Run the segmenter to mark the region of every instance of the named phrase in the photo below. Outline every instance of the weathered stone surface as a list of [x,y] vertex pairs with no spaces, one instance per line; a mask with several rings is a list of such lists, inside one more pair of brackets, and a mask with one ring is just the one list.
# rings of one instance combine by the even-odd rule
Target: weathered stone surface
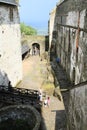
[[4,3],[12,5],[17,5],[17,3],[15,3],[19,0],[0,0],[0,3]]
[[87,120],[86,116],[87,114],[87,104],[86,106],[87,102],[86,104],[87,100],[86,102],[87,98],[86,89],[87,89],[87,85],[85,84],[86,85],[81,85],[71,90],[70,91],[70,96],[69,100],[70,98],[69,102],[68,115],[68,129],[71,130],[86,130],[87,126],[87,122],[86,124]]
[[[87,80],[87,68],[86,64],[87,50],[87,33],[86,29],[87,19],[86,21],[87,15],[86,16],[87,12],[87,2],[83,0],[73,0],[75,1],[69,0],[64,0],[61,4],[57,5],[55,12],[54,10],[54,15],[52,12],[50,15],[50,23],[49,30],[50,30],[49,34],[52,35],[53,32],[55,29],[56,28],[57,37],[55,37],[55,40],[54,47],[55,45],[54,53],[56,56],[56,57],[60,58],[61,62],[61,64],[66,71],[68,76],[72,82],[73,83],[77,84],[81,82],[83,82]],[[51,35],[50,40],[49,38],[50,44],[53,40],[54,42],[54,37],[52,36]],[[80,30],[79,32],[78,28],[79,26]],[[53,26],[53,29],[51,29],[52,27],[50,26]],[[77,48],[77,44],[78,46],[78,51]],[[55,17],[52,16],[56,15],[55,16]],[[51,51],[51,48],[50,49]]]
[[27,121],[29,126],[31,126],[29,127],[33,129],[31,130],[38,130],[40,126],[41,118],[39,113],[36,109],[31,106],[27,105],[13,105],[15,106],[2,107],[4,108],[0,109],[0,123],[3,121],[5,121],[9,119],[11,119],[15,121],[15,120],[20,119],[25,121],[26,120]]
[[[65,70],[69,79],[70,79],[73,84],[76,84],[87,81],[87,27],[86,28],[87,22],[87,1],[85,0],[65,0],[56,6],[55,16],[53,20],[53,14],[49,14],[51,15],[50,19],[50,23],[51,23],[49,30],[52,29],[49,34],[51,33],[51,36],[56,26],[55,48],[54,51],[54,56],[56,56],[56,58],[60,58],[60,63]],[[87,103],[87,98],[86,94],[87,82],[86,82],[84,86],[83,83],[80,87],[76,87],[75,89],[70,90],[70,102],[68,112],[69,110],[69,118],[68,116],[69,122],[68,121],[69,126],[68,129],[71,130],[86,130],[87,128],[87,117],[86,119],[87,111],[87,107],[86,109]],[[54,37],[49,37],[51,42],[54,41]],[[59,93],[58,91],[55,93]],[[51,26],[54,28],[50,27]]]
[[59,87],[57,87],[54,89],[53,96],[57,97],[61,102],[62,98],[61,92]]
[[[21,39],[20,33],[19,16],[18,10],[17,6],[12,5],[0,4],[0,15],[1,13],[0,17],[1,21],[0,19],[0,71],[1,69],[0,74],[0,85],[6,85],[7,87],[8,83],[8,80],[10,80],[13,87],[14,86],[22,79],[22,67],[21,50],[21,43],[20,39]],[[13,14],[12,12],[13,10]],[[4,76],[3,74],[4,72]]]
[[28,45],[30,49],[32,49],[32,45],[35,43],[39,44],[40,46],[40,54],[43,54],[44,53],[46,48],[45,47],[46,41],[46,37],[44,36],[36,36],[38,35],[34,36],[30,35],[32,36],[22,36],[22,42],[21,40],[22,44],[27,44]]

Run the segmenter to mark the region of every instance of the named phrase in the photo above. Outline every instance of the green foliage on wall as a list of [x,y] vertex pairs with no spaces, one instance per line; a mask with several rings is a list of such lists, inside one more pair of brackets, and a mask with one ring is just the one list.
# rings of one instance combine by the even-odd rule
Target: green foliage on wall
[[33,28],[30,26],[24,25],[26,24],[22,23],[20,24],[21,32],[22,34],[29,35],[37,35],[37,30]]

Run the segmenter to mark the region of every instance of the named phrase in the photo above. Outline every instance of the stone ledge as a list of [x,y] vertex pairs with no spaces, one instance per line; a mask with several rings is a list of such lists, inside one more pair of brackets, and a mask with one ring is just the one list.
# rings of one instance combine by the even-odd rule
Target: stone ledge
[[11,119],[16,120],[17,119],[21,119],[26,120],[24,119],[28,120],[29,125],[31,125],[35,127],[31,130],[38,130],[40,126],[41,118],[39,113],[36,109],[29,105],[13,105],[11,106],[5,107],[1,109],[0,110],[0,122],[3,121],[7,121],[5,120]]

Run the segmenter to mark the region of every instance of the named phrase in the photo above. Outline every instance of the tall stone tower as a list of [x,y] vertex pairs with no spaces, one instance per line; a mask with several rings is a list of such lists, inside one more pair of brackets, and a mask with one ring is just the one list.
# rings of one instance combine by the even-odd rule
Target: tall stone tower
[[20,23],[19,18],[18,5],[15,0],[0,0],[0,85],[4,85],[7,86],[9,81],[11,81],[11,83],[13,87],[16,86],[17,83],[21,80],[22,80],[22,66],[21,49],[21,42]]

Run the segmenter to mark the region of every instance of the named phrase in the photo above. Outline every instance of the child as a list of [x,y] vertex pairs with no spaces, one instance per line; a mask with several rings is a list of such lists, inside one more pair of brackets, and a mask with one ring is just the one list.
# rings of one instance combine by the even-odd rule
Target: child
[[47,105],[49,108],[50,102],[50,97],[48,97],[47,100]]
[[45,108],[47,105],[49,108],[50,101],[50,97],[48,97],[48,98],[44,100],[44,104]]

